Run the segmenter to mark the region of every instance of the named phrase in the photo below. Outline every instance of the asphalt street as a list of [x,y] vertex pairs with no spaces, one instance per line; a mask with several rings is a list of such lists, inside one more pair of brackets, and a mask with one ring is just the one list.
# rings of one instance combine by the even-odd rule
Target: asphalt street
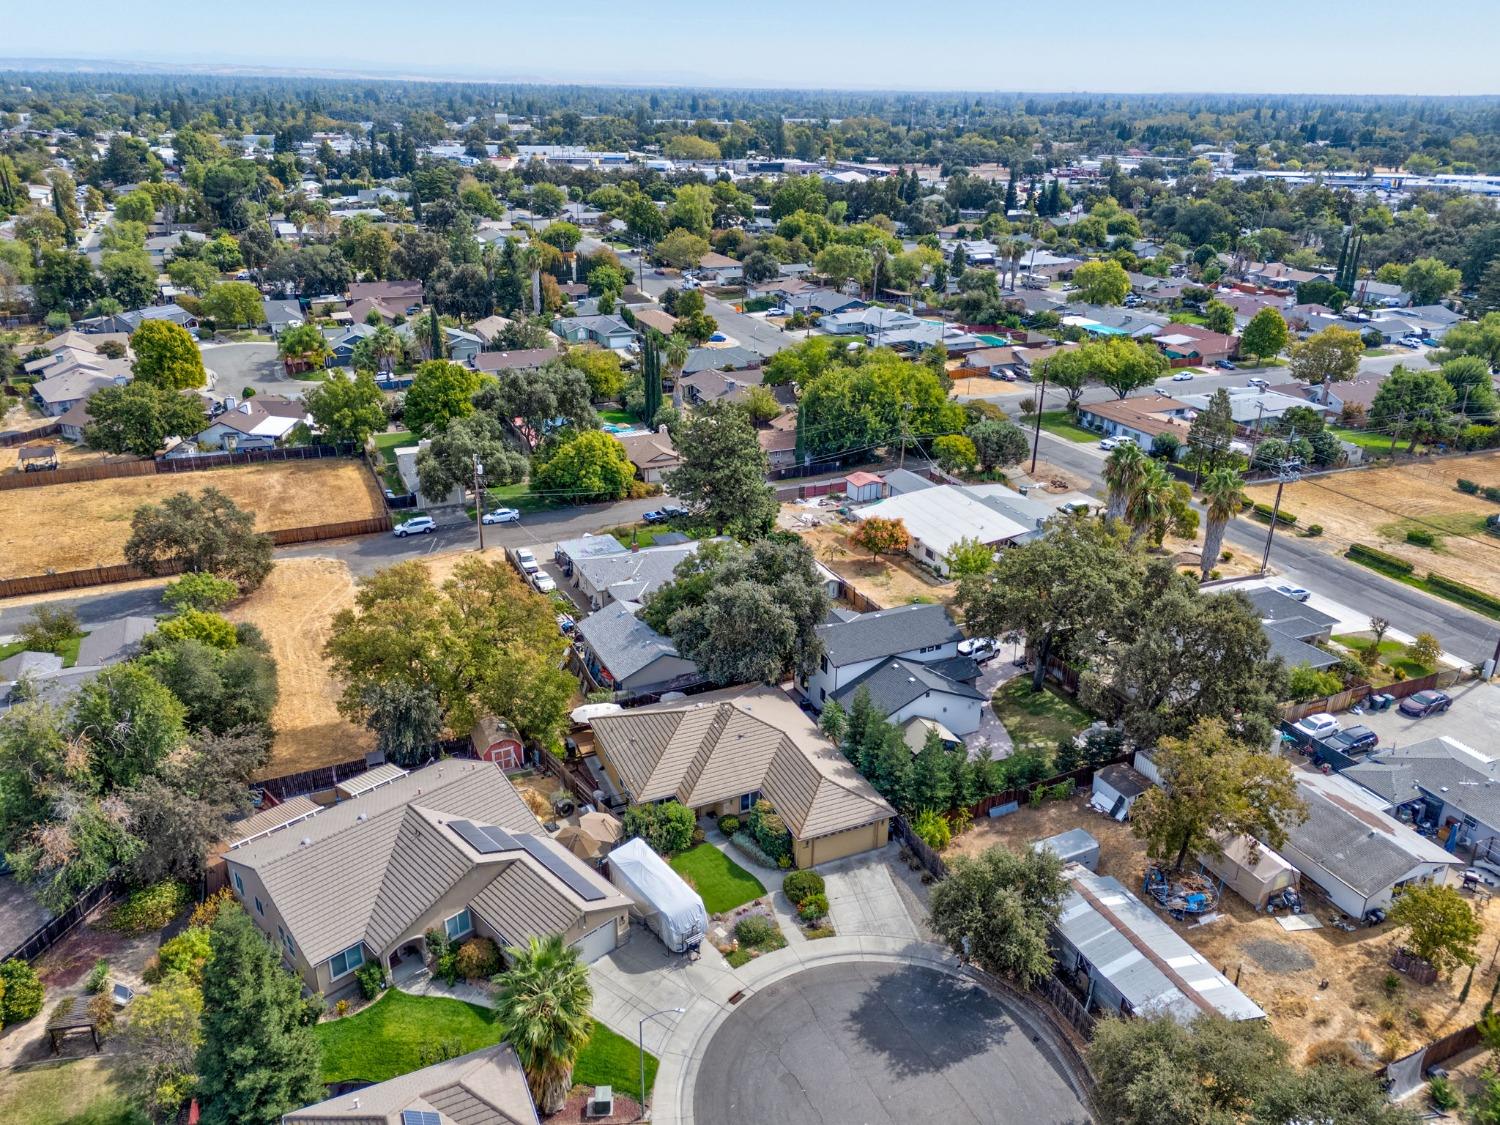
[[314,383],[287,378],[278,359],[276,345],[268,342],[256,343],[208,344],[201,348],[206,368],[214,373],[213,391],[221,395],[241,396],[247,386],[259,394],[274,394],[296,397],[303,395]]
[[[741,345],[764,356],[769,356],[800,341],[800,334],[785,332],[761,318],[738,312],[729,304],[705,295],[705,306],[707,313],[715,318],[721,331]],[[638,269],[637,257],[631,253],[619,253],[621,264],[632,271],[632,277],[639,278],[639,287],[656,298],[677,284],[677,278],[656,276],[649,264],[643,272]]]
[[[77,613],[83,628],[89,629],[124,616],[153,616],[164,611],[159,587],[123,590],[109,589],[68,599],[47,599],[45,604],[58,608],[68,608]],[[30,617],[39,600],[9,599],[0,604],[0,642],[15,636]]]
[[752,993],[713,1035],[703,1055],[693,1091],[693,1119],[698,1122],[757,1122],[773,1125],[846,1122],[886,1125],[941,1121],[947,1125],[1081,1125],[1091,1119],[1046,1044],[1029,1034],[1006,1005],[978,986],[931,968],[873,962],[827,965],[804,970]]
[[[1276,571],[1297,584],[1390,620],[1398,629],[1411,634],[1429,632],[1436,636],[1446,652],[1477,664],[1493,654],[1500,624],[1390,579],[1318,547],[1317,541],[1300,538],[1281,528],[1273,538],[1270,565]],[[1039,457],[1088,480],[1090,493],[1103,498],[1107,491],[1101,478],[1106,454],[1095,445],[1070,441],[1042,430]],[[1226,532],[1226,544],[1236,551],[1252,553],[1258,559],[1265,547],[1267,527],[1239,517],[1231,522]]]

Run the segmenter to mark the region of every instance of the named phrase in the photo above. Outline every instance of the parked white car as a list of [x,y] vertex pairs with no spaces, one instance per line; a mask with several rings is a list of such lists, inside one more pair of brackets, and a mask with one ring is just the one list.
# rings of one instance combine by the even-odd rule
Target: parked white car
[[527,575],[535,575],[541,570],[532,551],[526,548],[518,548],[515,553],[516,562]]
[[1289,584],[1281,584],[1274,587],[1274,591],[1300,603],[1306,603],[1310,597],[1310,590]]
[[1336,733],[1341,729],[1341,725],[1335,717],[1328,713],[1316,713],[1305,717],[1294,725],[1295,729],[1312,739],[1322,739]]
[[1102,439],[1099,443],[1100,448],[1107,451],[1112,450],[1120,446],[1135,444],[1135,439],[1127,435],[1117,435]]
[[415,534],[432,534],[436,529],[435,521],[430,516],[418,516],[407,520],[393,528],[393,534],[397,537],[402,538]]
[[485,525],[516,523],[520,522],[520,513],[517,509],[502,507],[484,513],[482,521]]
[[1172,376],[1172,381],[1189,381],[1193,380],[1194,376],[1192,372],[1183,369]]
[[547,574],[539,570],[529,576],[531,583],[538,592],[545,593],[550,593],[556,590],[556,582]]

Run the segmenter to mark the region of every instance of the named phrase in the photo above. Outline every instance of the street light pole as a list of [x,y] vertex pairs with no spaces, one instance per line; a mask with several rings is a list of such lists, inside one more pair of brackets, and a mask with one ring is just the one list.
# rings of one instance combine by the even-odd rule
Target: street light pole
[[640,1080],[639,1091],[640,1095],[638,1120],[644,1120],[647,1105],[647,1098],[645,1076],[644,1051],[644,1027],[646,1023],[660,1016],[671,1014],[683,1014],[685,1009],[680,1007],[653,1012],[638,1021],[638,1041],[640,1065]]
[[476,501],[476,526],[478,530],[478,548],[481,553],[484,549],[483,519],[484,515],[484,497],[480,486],[482,471],[482,466],[476,454],[473,458],[474,480],[474,490]]

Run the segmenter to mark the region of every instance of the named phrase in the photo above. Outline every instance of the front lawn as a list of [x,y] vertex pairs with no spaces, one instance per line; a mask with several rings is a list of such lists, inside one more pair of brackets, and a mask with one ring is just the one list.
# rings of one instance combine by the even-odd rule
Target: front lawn
[[1059,740],[1075,736],[1092,721],[1087,712],[1048,685],[1040,692],[1032,693],[1030,675],[1022,675],[1006,683],[995,694],[992,700],[994,711],[1018,747],[1029,745],[1051,751]]
[[394,466],[396,462],[396,449],[415,444],[417,440],[411,432],[401,431],[375,435],[373,442],[383,461],[388,465]]
[[[1073,414],[1065,410],[1046,411],[1041,414],[1041,428],[1048,432],[1074,442],[1087,443],[1099,441],[1102,435],[1077,424]],[[1023,418],[1019,421],[1023,428],[1032,428],[1035,424],[1034,419]]]
[[705,843],[681,853],[670,860],[671,868],[692,884],[703,899],[708,913],[715,915],[724,913],[764,895],[765,888],[755,875],[743,868],[713,845]]
[[602,422],[611,424],[624,425],[635,425],[638,421],[635,416],[622,409],[597,411]]
[[[71,667],[75,665],[78,657],[79,649],[84,634],[79,633],[62,642],[58,655],[62,655],[64,667]],[[0,662],[26,650],[25,642],[20,640],[0,646]]]
[[[321,1023],[314,1029],[323,1050],[322,1080],[327,1083],[355,1080],[379,1082],[422,1067],[422,1048],[452,1044],[462,1054],[496,1043],[499,1037],[494,1010],[442,997],[418,997],[390,988],[381,998],[356,1015]],[[610,1085],[628,1096],[639,1099],[639,1059],[637,1046],[595,1020],[593,1033],[577,1059],[573,1082],[582,1085]],[[647,1086],[653,1084],[658,1061],[650,1054],[646,1055]]]
[[[1405,654],[1407,645],[1391,640],[1382,640],[1379,648],[1380,662],[1393,671],[1400,671],[1409,679],[1418,678],[1428,675],[1436,669],[1408,658]],[[1373,643],[1373,637],[1364,635],[1336,635],[1331,638],[1336,642],[1357,653],[1362,653]]]

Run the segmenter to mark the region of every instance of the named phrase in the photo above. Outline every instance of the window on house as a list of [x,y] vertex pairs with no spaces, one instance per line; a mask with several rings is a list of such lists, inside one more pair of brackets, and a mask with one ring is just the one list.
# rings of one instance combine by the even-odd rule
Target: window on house
[[445,920],[444,926],[447,936],[451,939],[456,939],[471,932],[473,928],[470,911],[466,908],[457,914]]
[[282,937],[283,944],[288,956],[295,957],[295,948],[289,934],[284,933]]
[[740,796],[739,806],[741,812],[748,812],[761,797],[761,792],[759,790]]
[[923,654],[937,651],[943,646],[939,645],[928,645],[930,646],[925,646],[919,649],[919,653],[923,653]]
[[260,899],[256,896],[254,903],[257,914],[264,916],[264,910],[263,905]]
[[330,979],[336,980],[353,972],[362,965],[364,960],[361,946],[357,944],[335,955],[329,959],[330,973]]
[[829,662],[825,653],[820,659],[820,668],[823,673],[827,673],[829,670]]
[[234,883],[237,893],[242,899],[244,895],[244,887],[242,879],[239,873],[235,872],[233,878]]

